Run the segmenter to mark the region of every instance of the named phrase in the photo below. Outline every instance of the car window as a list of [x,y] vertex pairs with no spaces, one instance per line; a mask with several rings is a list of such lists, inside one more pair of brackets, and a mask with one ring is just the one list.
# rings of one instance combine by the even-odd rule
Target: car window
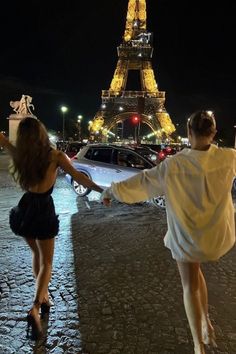
[[157,161],[157,153],[154,151],[150,149],[140,148],[137,151],[137,152],[150,161],[154,163],[158,162]]
[[146,168],[150,168],[150,164],[146,161],[140,156],[134,153],[129,151],[121,150],[122,151],[117,151],[117,159],[116,164],[120,166],[131,167],[138,168],[141,170],[145,169]]
[[115,158],[115,163],[119,165],[119,166],[123,166],[128,167],[127,153],[126,155],[125,151],[116,151],[115,157],[116,159]]
[[85,158],[96,161],[108,163],[111,163],[112,149],[110,148],[90,148],[85,155]]
[[[88,148],[87,152],[84,154],[84,157],[90,160],[92,159],[92,155],[93,151],[92,148]],[[78,155],[79,157],[80,152]],[[82,152],[83,154],[83,151]]]
[[150,168],[150,164],[144,160],[141,156],[131,153],[129,153],[128,158],[127,156],[130,165],[132,166],[130,167],[133,167],[141,169]]

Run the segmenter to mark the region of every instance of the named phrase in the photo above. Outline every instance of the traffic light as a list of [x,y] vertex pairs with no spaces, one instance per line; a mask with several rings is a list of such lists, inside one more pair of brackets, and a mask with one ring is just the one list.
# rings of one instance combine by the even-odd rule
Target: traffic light
[[134,124],[138,124],[140,122],[140,118],[139,115],[135,114],[137,115],[133,115],[131,118],[132,123]]

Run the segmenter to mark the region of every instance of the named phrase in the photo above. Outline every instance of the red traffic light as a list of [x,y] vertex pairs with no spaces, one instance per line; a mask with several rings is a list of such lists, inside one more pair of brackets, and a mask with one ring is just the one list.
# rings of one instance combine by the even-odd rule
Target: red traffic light
[[133,115],[131,118],[133,124],[138,124],[140,121],[140,117],[137,115]]

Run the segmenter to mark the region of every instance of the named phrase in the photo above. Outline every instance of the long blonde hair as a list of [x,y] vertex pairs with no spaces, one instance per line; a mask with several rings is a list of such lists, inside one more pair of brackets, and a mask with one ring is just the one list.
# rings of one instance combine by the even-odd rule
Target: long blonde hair
[[42,181],[45,176],[50,163],[50,153],[51,148],[49,138],[45,126],[37,119],[30,117],[25,117],[20,123],[17,131],[16,148],[13,154],[13,172],[12,172],[14,179],[18,182],[22,189],[27,190]]

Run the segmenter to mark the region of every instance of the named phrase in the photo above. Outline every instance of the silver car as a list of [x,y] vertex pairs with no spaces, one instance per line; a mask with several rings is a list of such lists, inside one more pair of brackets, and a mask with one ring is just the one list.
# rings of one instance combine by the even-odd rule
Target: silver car
[[[105,188],[110,186],[112,182],[118,182],[128,178],[138,173],[142,170],[152,168],[159,162],[157,153],[149,148],[145,147],[139,147],[121,146],[110,144],[91,144],[82,148],[77,155],[72,158],[71,161],[74,167],[79,171],[83,173],[101,187]],[[73,188],[76,193],[81,197],[87,195],[91,190],[75,182],[70,175],[66,174],[65,177],[67,181]],[[163,196],[158,196],[152,200],[155,205],[164,208],[165,206],[165,200]]]

